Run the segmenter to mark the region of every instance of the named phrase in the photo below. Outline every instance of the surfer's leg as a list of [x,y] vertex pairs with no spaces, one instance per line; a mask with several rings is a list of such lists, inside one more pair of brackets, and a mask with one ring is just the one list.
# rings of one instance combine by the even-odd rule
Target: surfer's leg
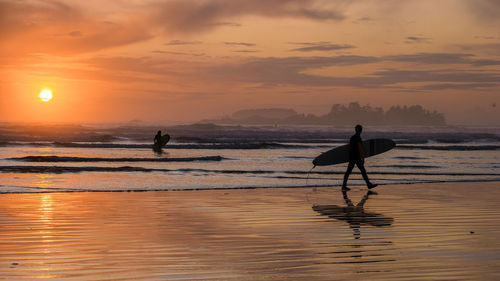
[[363,163],[360,159],[360,161],[357,161],[356,164],[359,169],[361,172],[363,178],[368,186],[372,185],[371,184],[367,175],[366,170],[364,167]]
[[361,172],[362,176],[365,181],[369,189],[376,187],[377,186],[376,184],[372,184],[369,179],[365,168],[363,163],[360,159],[360,161],[356,162],[356,164]]
[[344,175],[344,178],[342,188],[347,188],[347,183],[349,176],[352,171],[353,168],[355,164],[355,162],[350,161],[348,165],[347,169]]

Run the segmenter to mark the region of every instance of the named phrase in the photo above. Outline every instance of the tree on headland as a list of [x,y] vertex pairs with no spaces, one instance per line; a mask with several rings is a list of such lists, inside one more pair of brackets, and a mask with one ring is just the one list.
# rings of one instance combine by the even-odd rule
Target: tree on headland
[[415,105],[411,106],[402,106],[404,107],[396,106],[392,106],[385,114],[386,119],[391,121],[392,124],[397,125],[415,124],[416,125],[445,125],[445,120],[443,114],[439,113],[435,111],[431,112],[425,109],[420,105]]
[[340,125],[349,125],[354,123],[375,124],[380,124],[384,123],[384,112],[382,108],[373,108],[369,105],[362,106],[357,102],[350,102],[347,107],[343,105],[339,104],[334,104],[331,108],[330,112],[323,117],[324,121],[331,124],[332,123]]
[[[266,109],[244,110],[234,113],[231,118],[225,118],[217,120],[208,120],[211,122],[217,123],[240,124],[258,124],[262,125],[271,124],[320,125],[349,125],[361,123],[367,125],[445,125],[445,119],[443,114],[436,111],[430,111],[424,108],[420,105],[402,106],[396,105],[392,106],[386,111],[379,107],[373,107],[369,105],[361,105],[357,102],[352,102],[347,105],[337,104],[332,105],[331,109],[327,114],[319,116],[312,114],[299,114],[292,110],[274,109]],[[234,118],[243,116],[245,118]]]

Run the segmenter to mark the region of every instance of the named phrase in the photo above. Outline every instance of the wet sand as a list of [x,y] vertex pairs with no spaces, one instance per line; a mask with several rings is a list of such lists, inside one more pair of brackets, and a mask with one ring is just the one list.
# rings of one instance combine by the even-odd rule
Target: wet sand
[[381,186],[376,188],[377,194],[368,194],[365,188],[357,187],[343,195],[339,188],[316,188],[184,191],[9,194],[0,195],[0,279],[25,280],[42,278],[68,280],[500,280],[500,182],[483,183],[448,183]]

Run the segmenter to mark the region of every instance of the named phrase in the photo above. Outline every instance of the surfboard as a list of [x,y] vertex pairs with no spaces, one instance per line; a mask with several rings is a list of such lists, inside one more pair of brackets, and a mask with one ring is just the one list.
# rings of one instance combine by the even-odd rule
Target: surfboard
[[155,147],[153,148],[159,149],[166,145],[170,139],[170,136],[167,134],[163,135],[162,134],[161,140],[160,142],[153,145]]
[[[332,149],[321,154],[315,158],[312,162],[314,166],[324,166],[338,164],[342,163],[349,162],[349,155],[350,145],[346,144]],[[369,157],[383,153],[395,147],[395,142],[390,139],[370,139],[362,142],[363,150],[365,157]]]

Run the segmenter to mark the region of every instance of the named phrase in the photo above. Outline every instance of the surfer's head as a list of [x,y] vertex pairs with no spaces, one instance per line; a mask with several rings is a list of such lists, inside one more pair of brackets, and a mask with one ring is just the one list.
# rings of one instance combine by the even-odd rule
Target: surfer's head
[[362,131],[362,126],[358,124],[358,125],[355,126],[355,129],[356,133],[360,134]]
[[157,133],[157,135],[161,135],[161,131],[160,129]]

